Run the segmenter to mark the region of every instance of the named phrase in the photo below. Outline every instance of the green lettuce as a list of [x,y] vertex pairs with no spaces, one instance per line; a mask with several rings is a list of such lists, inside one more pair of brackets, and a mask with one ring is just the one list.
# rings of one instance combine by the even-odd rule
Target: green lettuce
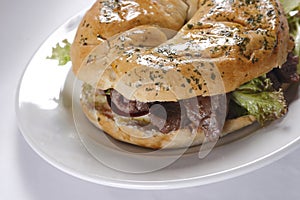
[[[288,21],[290,29],[290,33],[294,39],[295,41],[295,48],[294,53],[299,56],[300,56],[300,0],[281,0],[281,2],[284,8]],[[298,72],[300,75],[300,64],[299,62],[298,68]]]
[[287,107],[286,102],[284,98],[283,92],[281,90],[275,91],[272,86],[270,79],[266,78],[266,75],[258,78],[254,79],[238,88],[237,90],[232,93],[232,100],[237,104],[242,107],[251,115],[255,116],[257,120],[260,124],[264,124],[265,122],[274,120],[280,118],[285,115],[287,111]]
[[300,0],[280,0],[284,8],[285,13],[289,13],[290,11],[295,10],[295,8],[299,7],[300,3]]
[[53,47],[52,50],[52,55],[47,57],[47,59],[52,59],[57,60],[59,61],[59,65],[64,65],[68,63],[71,60],[70,55],[70,50],[71,44],[67,41],[69,40],[65,39],[61,42],[65,44],[64,45],[63,47],[58,43],[57,42],[56,47]]

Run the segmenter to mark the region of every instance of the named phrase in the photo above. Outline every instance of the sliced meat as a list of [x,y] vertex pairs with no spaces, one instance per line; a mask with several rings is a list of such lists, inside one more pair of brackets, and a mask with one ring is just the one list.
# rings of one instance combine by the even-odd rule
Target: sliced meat
[[150,113],[151,123],[158,128],[160,132],[165,133],[165,134],[179,129],[182,124],[185,114],[184,112],[181,112],[181,108],[179,103],[175,102],[169,102],[165,103],[161,103],[153,104],[150,109]]
[[272,83],[272,87],[276,90],[277,90],[277,91],[281,88],[282,84],[278,79],[278,78],[275,72],[272,70],[271,72],[267,73],[267,78],[268,78],[270,79]]
[[159,102],[145,103],[136,101],[128,100],[115,90],[111,89],[109,94],[107,94],[107,99],[112,111],[120,116],[131,117],[136,117],[150,114],[151,123],[160,130],[159,131],[166,134],[184,127],[189,127],[196,130],[202,129],[207,137],[211,138],[215,138],[219,136],[222,130],[227,110],[227,98],[224,103],[224,96],[220,95],[209,97],[197,97],[177,102]]
[[120,93],[115,90],[111,89],[110,94],[109,96],[108,94],[108,102],[111,107],[112,111],[117,114],[122,116],[131,117],[136,117],[145,115],[149,113],[149,105],[146,103],[144,103],[136,101],[129,100],[123,97]]
[[195,102],[195,98],[184,100],[184,104],[188,118],[192,123],[194,127],[200,127],[204,132],[206,137],[212,140],[217,138],[221,134],[227,113],[228,101],[226,95],[218,95],[210,97],[203,97],[197,96],[197,102]]
[[293,53],[289,53],[287,58],[287,62],[283,64],[281,68],[276,68],[267,74],[267,77],[270,78],[273,84],[274,89],[279,90],[281,87],[283,83],[289,83],[298,82],[299,80],[299,76],[297,73],[297,66],[299,62],[299,57],[294,55]]
[[280,82],[285,83],[299,82],[299,76],[297,73],[297,66],[299,62],[299,57],[294,55],[293,53],[289,53],[288,55],[287,62],[284,64],[283,64],[281,68],[278,68],[274,69],[275,73],[277,76]]
[[153,104],[150,109],[151,119],[152,124],[158,128],[162,133],[166,133],[177,130],[181,127],[189,127],[195,130],[202,129],[207,137],[212,140],[217,138],[221,133],[227,112],[227,98],[221,95],[210,97],[197,97],[172,103],[174,102],[161,103]]

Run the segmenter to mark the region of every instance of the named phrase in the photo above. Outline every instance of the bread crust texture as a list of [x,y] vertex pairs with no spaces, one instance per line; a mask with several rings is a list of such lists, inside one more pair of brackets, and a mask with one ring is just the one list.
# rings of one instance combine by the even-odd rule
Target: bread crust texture
[[[224,1],[220,3],[210,0],[199,0],[197,9],[189,21],[185,23],[189,15],[189,2],[195,6],[195,1],[160,1],[147,0],[137,1],[118,1],[113,9],[108,6],[110,1],[97,1],[84,17],[80,25],[71,49],[71,55],[74,71],[81,80],[103,90],[114,88],[128,99],[142,102],[165,101],[176,101],[197,96],[209,96],[231,92],[244,83],[264,74],[286,62],[287,54],[293,47],[289,34],[289,28],[281,5],[278,0],[245,1]],[[131,12],[138,13],[143,13],[130,20],[123,18],[129,14],[125,2],[131,2]],[[111,19],[104,20],[101,12],[110,10]],[[143,37],[148,34],[154,38]],[[119,16],[118,20],[112,16]]]
[[[196,97],[203,97],[228,94],[243,84],[266,73],[286,62],[287,56],[294,46],[290,38],[288,23],[279,0],[237,1],[195,0],[97,0],[84,16],[79,26],[73,43],[71,47],[71,57],[74,74],[82,81],[94,88],[103,91],[113,89],[120,93],[126,99],[143,103],[160,102],[175,102]],[[140,146],[154,149],[169,148],[178,148],[202,144],[206,138],[202,128],[194,130],[183,127],[165,134],[156,129],[144,131],[139,127],[119,122],[120,118],[112,113],[106,101],[105,110],[94,109],[86,100],[80,99],[83,111],[89,120],[97,127],[117,140]],[[257,120],[249,115],[225,121],[221,137],[252,124]]]

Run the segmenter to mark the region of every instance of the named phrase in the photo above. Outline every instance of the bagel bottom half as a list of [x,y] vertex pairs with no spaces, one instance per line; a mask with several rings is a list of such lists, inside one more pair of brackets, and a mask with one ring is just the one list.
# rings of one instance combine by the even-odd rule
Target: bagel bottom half
[[[204,132],[200,128],[196,133],[187,128],[183,128],[176,131],[172,131],[166,134],[162,133],[157,130],[152,129],[152,130],[143,131],[138,127],[133,125],[123,124],[118,124],[116,121],[117,118],[114,114],[114,117],[107,116],[104,112],[99,111],[90,106],[87,102],[81,99],[81,103],[83,111],[88,119],[98,128],[105,132],[107,134],[120,141],[143,147],[154,149],[165,149],[180,148],[198,145],[202,144],[205,140]],[[228,134],[242,128],[250,125],[256,121],[255,117],[248,115],[234,119],[226,120],[221,137],[223,137]],[[106,102],[106,113],[109,106]]]

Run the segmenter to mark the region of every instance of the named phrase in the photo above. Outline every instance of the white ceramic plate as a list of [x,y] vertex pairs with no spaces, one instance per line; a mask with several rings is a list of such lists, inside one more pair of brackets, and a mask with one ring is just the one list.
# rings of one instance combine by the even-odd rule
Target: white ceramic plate
[[[290,111],[286,117],[254,132],[257,126],[249,127],[222,139],[217,147],[205,159],[198,159],[198,147],[191,148],[182,156],[178,160],[173,151],[161,152],[154,155],[150,151],[115,141],[92,126],[87,120],[81,110],[78,102],[79,98],[79,82],[75,80],[72,74],[70,62],[65,66],[58,66],[56,61],[45,59],[51,52],[51,48],[58,42],[66,38],[71,42],[75,34],[75,31],[82,17],[82,12],[63,25],[48,38],[32,58],[20,82],[16,108],[20,129],[26,140],[35,151],[49,163],[65,172],[85,180],[97,183],[116,187],[140,189],[161,189],[180,188],[201,185],[219,181],[234,177],[259,168],[285,155],[299,144],[300,136],[299,125],[300,101],[298,95],[290,106]],[[165,165],[164,161],[169,162],[166,167],[162,167],[161,162]],[[135,169],[138,173],[132,173]]]

